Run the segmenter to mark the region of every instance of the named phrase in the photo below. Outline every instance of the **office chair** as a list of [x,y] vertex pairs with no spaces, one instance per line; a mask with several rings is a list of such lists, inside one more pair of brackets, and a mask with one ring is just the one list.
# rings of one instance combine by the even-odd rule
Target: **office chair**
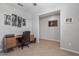
[[30,31],[24,31],[22,35],[22,39],[21,37],[19,41],[21,44],[21,49],[23,49],[25,45],[26,46],[29,48],[30,38]]

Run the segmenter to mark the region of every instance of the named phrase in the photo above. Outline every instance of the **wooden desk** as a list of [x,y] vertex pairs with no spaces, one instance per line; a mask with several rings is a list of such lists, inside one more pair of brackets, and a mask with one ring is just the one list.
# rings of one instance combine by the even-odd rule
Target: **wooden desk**
[[4,38],[4,44],[3,42],[4,46],[4,50],[5,49],[16,47],[16,38],[15,37],[12,37],[8,38]]
[[34,41],[34,35],[32,33],[30,36],[30,41]]
[[18,35],[14,37],[4,38],[3,45],[4,45],[4,49],[12,48],[17,46],[16,41],[17,43],[17,38],[21,38],[23,36],[20,35]]
[[15,38],[22,38],[22,35],[16,35]]
[[[4,49],[12,48],[17,46],[17,38],[21,38],[23,36],[21,35],[16,35],[15,37],[5,38],[4,39],[3,43],[4,41],[3,45],[4,43]],[[34,41],[34,35],[30,35],[30,41]]]
[[34,34],[31,34],[30,37],[30,41],[31,43],[35,43],[36,41],[35,37],[34,39]]
[[[35,42],[35,39],[34,39],[34,34],[32,34],[30,35],[30,40],[29,40],[30,42]],[[17,39],[17,38],[22,38],[22,35],[17,35],[15,37]],[[29,38],[27,37],[27,38]],[[18,39],[18,40],[20,40]]]

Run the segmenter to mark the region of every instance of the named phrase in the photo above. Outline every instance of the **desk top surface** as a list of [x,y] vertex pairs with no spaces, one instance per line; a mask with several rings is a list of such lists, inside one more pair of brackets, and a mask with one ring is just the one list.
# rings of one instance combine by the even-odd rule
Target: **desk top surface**
[[19,38],[23,36],[21,35],[16,35],[15,38]]

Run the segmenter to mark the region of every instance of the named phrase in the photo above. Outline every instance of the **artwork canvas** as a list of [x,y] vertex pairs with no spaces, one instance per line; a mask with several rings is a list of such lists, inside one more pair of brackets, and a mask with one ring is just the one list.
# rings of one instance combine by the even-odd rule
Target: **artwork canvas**
[[53,27],[57,26],[57,20],[51,20],[53,21],[49,21],[48,24],[49,27]]
[[72,18],[66,18],[66,22],[72,23],[70,22],[72,22]]
[[26,24],[26,19],[23,18],[22,25],[25,26]]
[[11,16],[6,14],[4,14],[5,21],[5,25],[10,25],[11,23]]
[[22,17],[18,16],[18,27],[21,27],[22,19]]
[[13,14],[12,15],[12,26],[17,26],[17,15]]
[[10,15],[4,14],[5,22],[6,25],[10,25],[18,27],[25,26],[26,24],[26,19],[25,19],[21,17],[16,15],[17,14],[12,14]]

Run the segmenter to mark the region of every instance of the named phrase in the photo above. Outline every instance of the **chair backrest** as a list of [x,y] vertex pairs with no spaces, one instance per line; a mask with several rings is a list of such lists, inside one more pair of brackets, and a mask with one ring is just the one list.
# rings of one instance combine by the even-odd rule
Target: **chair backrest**
[[26,40],[30,41],[30,31],[24,31],[22,35],[22,37],[25,41]]

